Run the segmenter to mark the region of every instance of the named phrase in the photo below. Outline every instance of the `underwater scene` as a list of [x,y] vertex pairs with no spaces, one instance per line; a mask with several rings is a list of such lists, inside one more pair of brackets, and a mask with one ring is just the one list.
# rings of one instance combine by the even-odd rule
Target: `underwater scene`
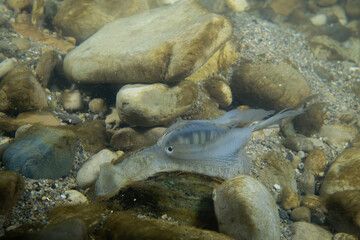
[[0,0],[0,239],[172,239],[301,240],[305,239],[328,240],[356,240],[360,235],[360,0]]

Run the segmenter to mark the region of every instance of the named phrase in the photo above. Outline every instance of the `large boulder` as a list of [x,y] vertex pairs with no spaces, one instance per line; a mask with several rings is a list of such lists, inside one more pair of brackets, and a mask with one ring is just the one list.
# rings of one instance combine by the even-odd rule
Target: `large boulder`
[[230,22],[222,16],[210,13],[202,7],[199,1],[195,0],[178,1],[172,5],[159,8],[128,17],[115,20],[105,25],[97,32],[67,55],[64,61],[64,70],[68,78],[75,82],[84,83],[129,83],[176,82],[188,76],[201,66],[231,37],[232,29]]

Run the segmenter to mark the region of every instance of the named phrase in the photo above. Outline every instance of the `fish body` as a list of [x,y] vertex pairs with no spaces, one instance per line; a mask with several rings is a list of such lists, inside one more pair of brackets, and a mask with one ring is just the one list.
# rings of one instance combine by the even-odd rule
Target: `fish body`
[[302,111],[288,110],[284,110],[264,121],[254,125],[241,128],[234,127],[241,122],[249,122],[262,119],[273,112],[260,109],[256,110],[243,111],[233,110],[229,112],[222,117],[214,120],[205,120],[183,121],[170,127],[171,131],[166,131],[156,144],[171,158],[186,161],[192,161],[192,164],[196,164],[209,165],[223,167],[232,167],[236,162],[238,158],[238,151],[244,147],[248,142],[253,131],[265,128],[279,121],[284,118],[297,115],[302,113]]
[[[114,195],[122,188],[129,184],[130,182],[145,179],[157,173],[167,171],[182,171],[198,173],[221,178],[228,179],[241,174],[248,174],[250,171],[250,162],[243,148],[248,142],[253,131],[263,129],[285,118],[302,114],[305,110],[296,111],[294,110],[284,110],[273,116],[256,124],[250,125],[255,121],[262,120],[274,112],[260,109],[254,109],[245,111],[232,110],[220,118],[212,120],[182,120],[178,121],[166,130],[155,145],[144,149],[130,156],[120,163],[115,165],[111,163],[106,163],[100,166],[100,171],[95,188],[95,196],[107,198]],[[237,126],[241,123],[245,123],[248,125],[241,128]]]

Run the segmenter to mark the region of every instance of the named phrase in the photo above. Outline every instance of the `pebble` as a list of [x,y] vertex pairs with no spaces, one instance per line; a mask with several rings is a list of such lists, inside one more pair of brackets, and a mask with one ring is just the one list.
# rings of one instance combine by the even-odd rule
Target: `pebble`
[[[68,79],[78,83],[133,83],[178,82],[187,77],[204,64],[231,36],[232,30],[230,22],[223,16],[210,13],[203,8],[199,2],[195,0],[179,1],[167,7],[162,7],[125,18],[119,18],[107,24],[68,54],[64,60],[64,71]],[[154,32],[158,32],[157,37],[153,37]],[[207,41],[202,41],[205,37]]]
[[219,227],[219,231],[235,238],[236,239],[280,239],[280,221],[276,203],[271,195],[264,185],[252,177],[245,175],[241,175],[227,180],[215,189],[213,193],[214,205]]
[[327,18],[325,14],[318,14],[310,18],[311,23],[316,26],[321,26],[326,24],[327,20]]
[[65,195],[67,200],[68,200],[70,205],[75,205],[88,203],[88,199],[81,193],[79,191],[73,190],[67,190],[66,192],[65,190]]
[[308,107],[305,113],[300,115],[300,116],[295,117],[294,122],[294,124],[296,128],[301,133],[309,137],[313,135],[314,133],[318,133],[321,127],[323,126],[326,115],[326,112],[324,111],[325,105],[324,103],[314,103]]
[[248,4],[247,0],[227,0],[225,1],[228,8],[232,11],[237,12],[241,12],[246,11],[250,9],[249,2]]
[[291,228],[294,233],[294,234],[291,239],[294,240],[311,240],[315,239],[320,240],[332,240],[333,235],[328,231],[314,224],[305,222],[296,222],[291,225]]
[[121,120],[131,125],[141,126],[146,127],[162,125],[171,123],[194,106],[197,100],[198,92],[196,85],[190,81],[185,81],[174,87],[169,87],[165,84],[159,83],[147,85],[143,84],[127,85],[121,88],[117,94],[116,101],[116,108]]
[[310,222],[311,218],[311,212],[309,208],[305,207],[301,206],[303,207],[297,207],[292,210],[291,215],[290,217],[292,221],[297,222],[303,221],[306,222]]
[[48,105],[46,95],[44,90],[36,79],[32,72],[30,68],[20,65],[13,69],[3,78],[1,82],[0,93],[0,111],[9,112],[13,112],[17,113],[27,111],[36,110],[40,110],[44,108]]
[[[266,167],[257,170],[259,175],[259,179],[269,190],[274,186],[280,186],[280,190],[287,188],[291,189],[291,191],[295,193],[297,192],[297,188],[294,169],[289,161],[281,155],[274,152],[270,152],[263,156],[264,162]],[[279,196],[278,195],[280,192],[273,197],[277,200]]]
[[300,198],[297,194],[296,192],[292,191],[292,189],[288,187],[286,187],[282,189],[279,201],[280,201],[281,206],[286,210],[295,208],[299,206],[300,206]]
[[116,108],[110,107],[110,112],[105,118],[106,128],[109,129],[114,129],[118,127],[120,125],[121,121],[121,120],[116,110]]
[[117,153],[111,151],[107,149],[104,149],[90,157],[80,168],[78,172],[77,171],[76,180],[77,184],[82,188],[86,188],[94,184],[99,175],[100,167],[100,165],[106,162],[110,162],[121,156]]
[[212,77],[208,79],[207,79],[204,84],[205,89],[207,90],[211,98],[215,99],[221,108],[228,107],[232,102],[232,95],[231,91],[230,86],[221,79],[222,78],[216,77]]
[[304,172],[312,174],[316,176],[318,176],[323,175],[327,162],[328,162],[324,151],[318,148],[313,149],[315,150],[310,151],[308,155],[305,160]]
[[39,61],[36,68],[36,76],[38,80],[42,85],[42,86],[47,87],[53,73],[56,68],[57,67],[62,64],[62,58],[58,52],[54,50],[50,49],[45,51],[39,60]]
[[62,93],[62,101],[64,109],[68,111],[77,111],[82,110],[84,106],[81,94],[79,91],[76,91],[72,92],[68,90]]
[[105,102],[104,99],[100,98],[93,98],[89,103],[89,107],[90,111],[94,112],[95,113],[101,113],[105,115],[107,112],[107,107]]

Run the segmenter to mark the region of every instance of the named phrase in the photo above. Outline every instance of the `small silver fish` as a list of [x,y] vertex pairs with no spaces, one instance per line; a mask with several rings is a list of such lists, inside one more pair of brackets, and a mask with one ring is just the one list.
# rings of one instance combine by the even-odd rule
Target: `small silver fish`
[[[279,121],[284,118],[300,114],[304,111],[288,110],[284,110],[272,117],[262,122],[248,127],[240,128],[234,128],[241,122],[253,122],[264,118],[273,113],[273,111],[267,111],[260,109],[252,109],[254,110],[243,111],[233,110],[227,113],[223,117],[213,120],[180,121],[169,128],[158,141],[157,144],[170,158],[186,161],[190,161],[195,164],[207,165],[221,167],[231,167],[238,161],[238,153],[248,142],[253,131],[263,129]],[[242,173],[249,173],[249,164],[246,164],[247,169],[243,169]]]
[[[267,119],[254,125],[249,125],[255,121],[261,120],[274,113],[271,111],[267,111],[260,109],[254,109],[245,111],[233,110],[228,112],[223,116],[217,119],[211,120],[182,120],[178,121],[166,130],[155,145],[140,151],[130,156],[120,163],[115,165],[108,163],[101,165],[99,176],[95,188],[95,195],[98,197],[110,197],[114,195],[122,188],[126,186],[129,182],[141,180],[160,172],[169,171],[182,171],[193,172],[226,179],[233,177],[240,174],[248,174],[250,171],[250,162],[243,149],[247,144],[253,131],[260,130],[278,122],[285,118],[295,116],[304,113],[305,109],[299,111],[286,109]],[[241,123],[247,123],[247,126],[242,128],[236,127]]]

